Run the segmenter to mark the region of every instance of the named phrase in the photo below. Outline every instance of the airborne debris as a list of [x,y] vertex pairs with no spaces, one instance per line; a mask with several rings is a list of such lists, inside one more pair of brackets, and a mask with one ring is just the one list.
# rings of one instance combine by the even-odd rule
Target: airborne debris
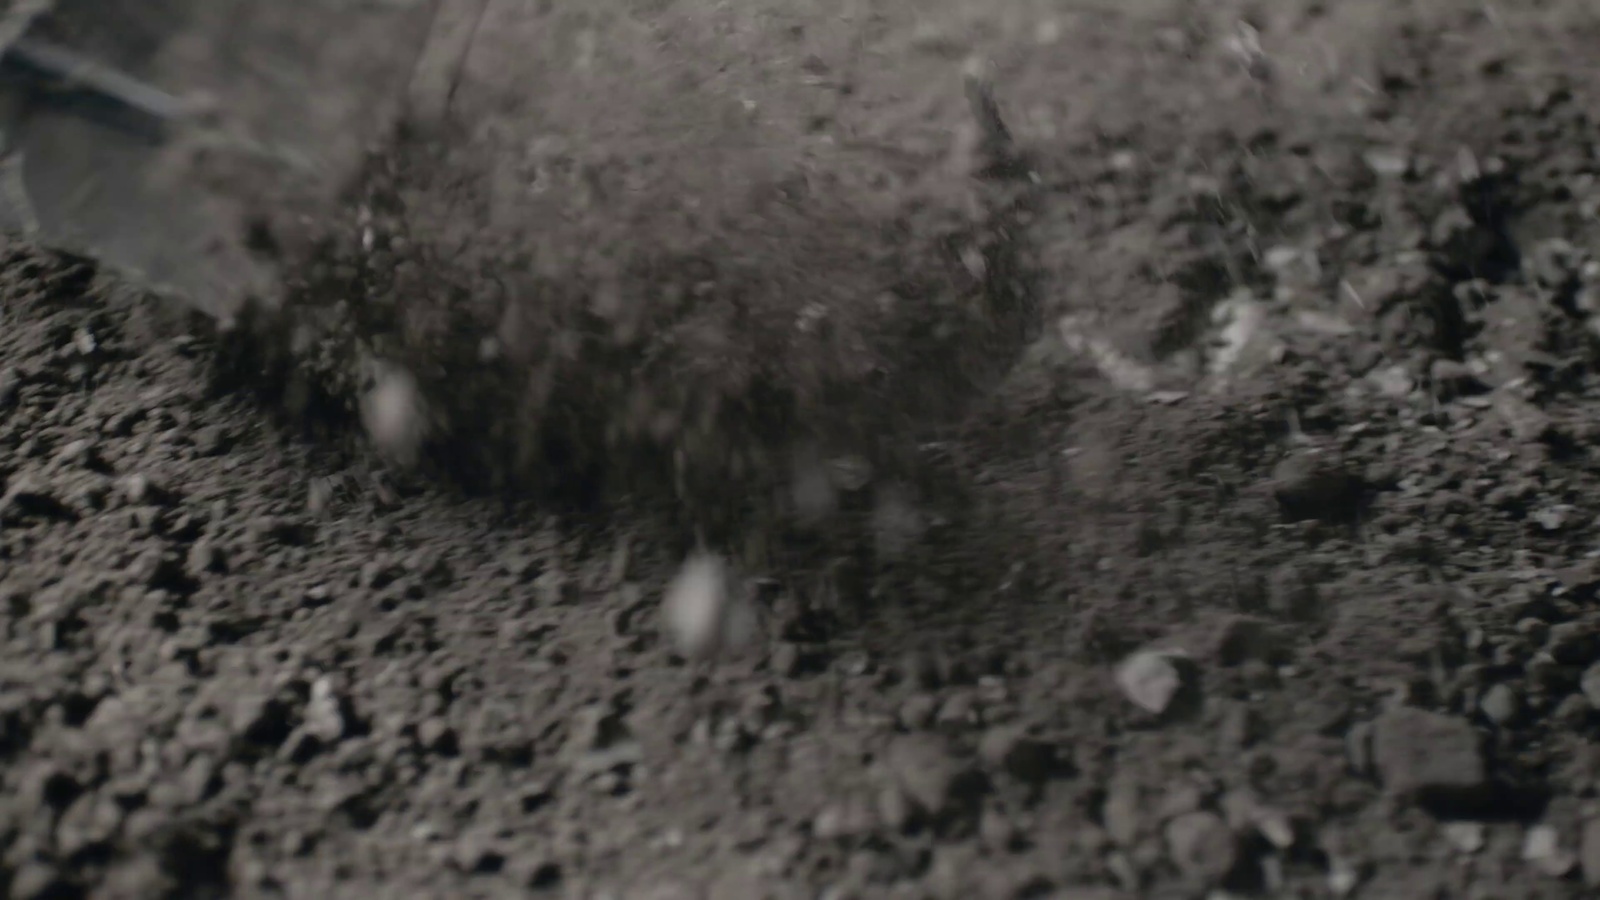
[[669,637],[682,655],[692,658],[701,658],[743,648],[754,638],[758,625],[754,606],[735,582],[727,564],[721,557],[709,554],[699,554],[688,559],[667,588],[663,598],[664,624]]
[[416,464],[426,431],[425,409],[417,380],[411,373],[393,364],[379,362],[374,364],[373,384],[361,397],[361,418],[368,434],[376,448],[395,463],[408,467]]

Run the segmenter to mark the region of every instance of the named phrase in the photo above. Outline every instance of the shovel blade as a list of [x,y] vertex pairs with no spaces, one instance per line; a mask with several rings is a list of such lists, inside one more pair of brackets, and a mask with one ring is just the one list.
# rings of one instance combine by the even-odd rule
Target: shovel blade
[[398,121],[411,75],[427,40],[439,0],[57,0],[31,4],[19,0],[0,28],[6,51],[7,87],[0,112],[5,154],[0,170],[0,223],[40,244],[94,258],[154,291],[173,294],[218,317],[231,316],[250,300],[276,304],[284,288],[284,249],[310,236],[359,172],[368,149]]

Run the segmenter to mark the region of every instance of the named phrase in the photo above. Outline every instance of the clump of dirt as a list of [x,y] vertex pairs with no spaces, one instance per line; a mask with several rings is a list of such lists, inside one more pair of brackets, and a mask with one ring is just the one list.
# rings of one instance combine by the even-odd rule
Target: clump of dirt
[[[721,540],[757,519],[795,512],[794,486],[834,459],[865,465],[880,483],[909,476],[918,434],[954,419],[1020,355],[1036,323],[1016,237],[1031,189],[986,81],[974,71],[948,85],[970,105],[972,122],[924,159],[905,160],[824,141],[800,142],[768,123],[703,63],[622,41],[562,105],[545,98],[536,130],[518,116],[482,116],[475,134],[451,123],[408,129],[372,160],[345,236],[324,242],[280,310],[254,310],[227,352],[229,381],[250,380],[302,422],[349,423],[383,366],[399,366],[417,380],[426,427],[425,469],[468,488],[532,491],[574,499],[626,492],[673,500],[701,536]],[[587,104],[598,96],[616,107],[594,117]]]

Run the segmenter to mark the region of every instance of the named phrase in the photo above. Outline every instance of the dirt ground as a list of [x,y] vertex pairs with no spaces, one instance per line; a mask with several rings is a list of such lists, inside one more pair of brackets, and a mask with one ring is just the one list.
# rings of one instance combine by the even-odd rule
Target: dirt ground
[[[379,157],[349,212],[348,240],[305,269],[288,326],[217,340],[213,330],[28,247],[7,247],[0,273],[0,884],[13,898],[290,897],[856,898],[1583,897],[1600,890],[1600,466],[1590,442],[1600,429],[1600,10],[1585,2],[841,0],[805,5],[598,1],[586,10],[492,2],[444,121],[418,127]],[[351,440],[364,354],[404,363],[435,413],[418,470]],[[725,641],[710,651],[688,639],[679,565],[700,544],[731,561]],[[774,524],[820,509],[821,531]]]

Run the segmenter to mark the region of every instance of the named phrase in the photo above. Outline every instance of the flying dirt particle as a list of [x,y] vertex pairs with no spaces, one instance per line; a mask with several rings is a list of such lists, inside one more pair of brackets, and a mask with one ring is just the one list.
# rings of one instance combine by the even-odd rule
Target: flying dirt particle
[[379,363],[376,368],[374,384],[361,398],[361,413],[363,424],[375,447],[394,462],[404,466],[415,465],[425,431],[425,416],[420,390],[414,376],[399,367]]
[[702,658],[741,647],[753,639],[756,628],[755,612],[747,600],[736,593],[734,582],[726,564],[719,556],[700,553],[687,560],[666,590],[663,600],[665,627],[677,650],[686,657]]

